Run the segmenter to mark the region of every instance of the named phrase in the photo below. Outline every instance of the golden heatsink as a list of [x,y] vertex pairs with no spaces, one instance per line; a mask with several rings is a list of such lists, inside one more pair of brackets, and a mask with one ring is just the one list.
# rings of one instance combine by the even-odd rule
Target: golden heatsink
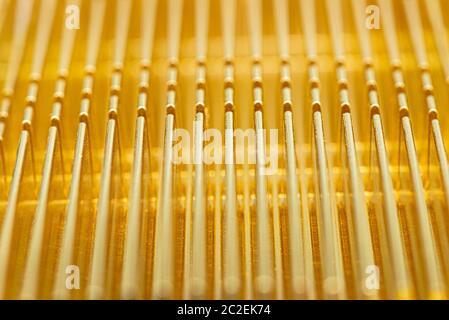
[[449,139],[449,1],[443,0],[125,0],[0,0],[0,213],[0,299],[446,299],[449,293],[449,167],[446,148]]

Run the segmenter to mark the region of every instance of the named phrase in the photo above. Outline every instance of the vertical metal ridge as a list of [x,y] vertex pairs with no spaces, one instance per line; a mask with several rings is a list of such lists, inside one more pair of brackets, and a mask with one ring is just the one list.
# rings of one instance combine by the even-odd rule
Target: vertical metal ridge
[[[122,273],[121,290],[121,298],[128,299],[140,298],[142,295],[142,281],[143,263],[139,261],[139,255],[142,250],[142,245],[140,241],[144,226],[142,224],[144,212],[143,201],[147,201],[149,190],[144,189],[148,184],[143,182],[144,177],[148,178],[148,174],[149,164],[144,164],[146,152],[150,158],[147,115],[147,108],[149,96],[150,80],[150,68],[153,45],[153,40],[157,7],[158,5],[157,0],[142,0],[141,28],[140,31],[143,39],[141,43],[141,64],[136,124],[135,132],[134,151],[131,184],[129,195],[128,214]],[[149,36],[145,36],[148,32]]]
[[354,233],[354,239],[351,239],[351,247],[355,246],[356,261],[355,266],[355,288],[357,296],[361,298],[375,298],[377,294],[376,290],[372,290],[365,285],[365,270],[369,267],[375,265],[373,248],[372,244],[371,233],[364,193],[364,187],[360,177],[360,168],[358,160],[350,105],[347,72],[345,61],[345,50],[343,38],[343,28],[341,6],[341,1],[335,1],[327,0],[326,4],[332,42],[334,50],[335,69],[340,103],[342,132],[345,149],[345,160],[349,176],[349,181],[344,177],[345,184],[349,182],[345,197],[350,203],[351,216],[349,218],[351,231],[350,234]]
[[[27,160],[31,162],[31,167],[35,179],[35,168],[32,139],[32,125],[34,110],[39,90],[39,86],[44,60],[48,51],[51,28],[53,24],[56,8],[56,0],[47,0],[41,3],[39,14],[38,25],[35,40],[35,45],[33,53],[31,75],[30,73],[24,112],[21,127],[21,133],[19,139],[19,145],[17,151],[15,166],[11,182],[7,208],[5,214],[5,220],[2,226],[0,240],[0,256],[7,257],[0,262],[0,297],[4,296],[6,288],[7,276],[8,269],[7,265],[10,258],[10,251],[13,234],[14,223],[19,199],[21,191],[22,180],[24,172],[24,167]],[[31,160],[26,156],[31,154]]]

